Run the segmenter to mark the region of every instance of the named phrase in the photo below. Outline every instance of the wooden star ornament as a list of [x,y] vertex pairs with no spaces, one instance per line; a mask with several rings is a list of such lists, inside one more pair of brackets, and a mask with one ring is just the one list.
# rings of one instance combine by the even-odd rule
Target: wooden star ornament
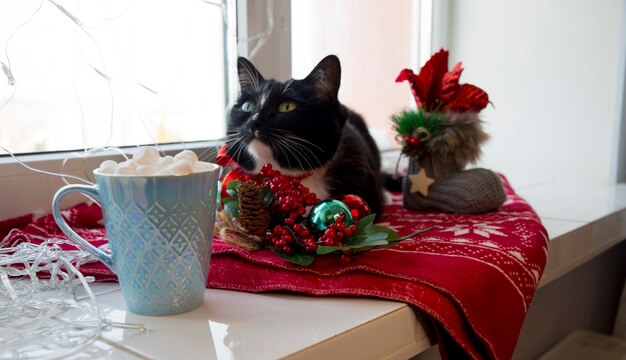
[[425,170],[421,168],[417,175],[409,175],[409,179],[411,183],[410,193],[414,193],[418,192],[424,196],[428,197],[428,190],[430,186],[434,183],[433,179],[428,177]]

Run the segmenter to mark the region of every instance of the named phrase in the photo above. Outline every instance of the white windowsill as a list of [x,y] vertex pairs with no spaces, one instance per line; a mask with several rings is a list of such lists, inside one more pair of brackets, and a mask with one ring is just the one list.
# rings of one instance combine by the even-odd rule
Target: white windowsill
[[[144,317],[128,313],[118,287],[114,284],[95,284],[94,288],[100,293],[97,298],[105,316],[114,321],[146,324],[150,329],[149,333],[139,334],[135,331],[115,329],[104,333],[91,347],[103,358],[132,358],[138,354],[151,358],[168,358],[183,354],[189,358],[219,359],[226,358],[281,358],[300,359],[342,357],[405,359],[432,348],[412,308],[403,303],[373,299],[330,297],[326,298],[278,294],[252,294],[221,290],[207,289],[203,306],[189,313],[171,317]],[[545,286],[611,247],[626,239],[626,184],[597,184],[571,180],[565,181],[550,180],[521,183],[510,179],[517,193],[528,201],[540,216],[550,235],[550,255],[540,286]],[[25,174],[6,174],[3,170],[0,180],[5,204],[12,204],[13,210],[28,197],[33,197],[32,192],[9,191],[4,185],[8,179],[15,178],[19,186],[52,190],[56,191],[60,185],[58,179],[42,181],[27,183]],[[40,211],[48,211],[51,195],[40,194],[34,197],[49,205]],[[72,171],[83,171],[80,165],[67,164]],[[59,159],[48,168],[56,172]],[[34,211],[32,207],[20,214]]]
[[[420,354],[428,358],[436,354],[412,308],[403,303],[373,299],[267,294],[253,294],[211,289],[207,289],[204,306],[190,313],[172,317],[141,317],[127,312],[119,289],[96,297],[114,320],[144,323],[153,330],[150,334],[138,335],[134,332],[103,334],[104,338],[118,345],[109,355],[113,357],[138,353],[151,358],[167,358],[183,351],[190,358],[219,359],[226,358],[291,359],[350,358],[405,359]],[[551,252],[540,286],[544,286],[626,238],[626,185],[589,184],[572,181],[568,182],[546,181],[515,190],[527,199],[539,214],[551,237]],[[192,327],[202,331],[191,338],[181,334],[180,327]],[[581,197],[581,188],[587,191]]]

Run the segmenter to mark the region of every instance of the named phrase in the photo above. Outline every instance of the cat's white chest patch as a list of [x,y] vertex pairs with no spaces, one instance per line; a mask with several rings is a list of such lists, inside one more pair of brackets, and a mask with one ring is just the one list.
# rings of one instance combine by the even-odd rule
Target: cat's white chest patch
[[301,183],[305,186],[312,192],[316,194],[320,200],[323,200],[329,198],[328,188],[326,183],[324,180],[324,172],[319,170],[310,176],[303,179]]
[[274,160],[273,155],[271,148],[267,145],[256,139],[253,139],[248,145],[247,149],[254,159],[256,164],[254,173],[258,173],[262,165],[267,164],[271,164],[273,168],[279,168],[277,162]]

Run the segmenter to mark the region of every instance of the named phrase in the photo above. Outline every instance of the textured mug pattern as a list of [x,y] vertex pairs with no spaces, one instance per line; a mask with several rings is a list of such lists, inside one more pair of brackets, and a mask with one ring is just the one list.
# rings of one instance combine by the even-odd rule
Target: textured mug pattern
[[[104,175],[96,173],[96,197],[102,208],[111,251],[110,256],[94,253],[117,274],[124,298],[131,312],[147,315],[163,315],[181,313],[194,309],[203,303],[209,267],[216,206],[217,170],[183,176],[155,176],[149,177]],[[56,193],[61,197],[71,191],[83,191],[69,185]]]

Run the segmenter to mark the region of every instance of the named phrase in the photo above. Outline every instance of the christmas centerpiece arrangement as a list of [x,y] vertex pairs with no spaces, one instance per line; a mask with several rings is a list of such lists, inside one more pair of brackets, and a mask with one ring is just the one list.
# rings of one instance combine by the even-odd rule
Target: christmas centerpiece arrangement
[[[221,195],[222,211],[218,212],[216,222],[216,234],[227,243],[253,251],[262,248],[269,248],[278,256],[287,261],[300,265],[311,265],[316,255],[337,254],[341,263],[350,262],[350,257],[375,248],[388,247],[429,229],[425,229],[401,238],[393,229],[374,224],[375,214],[371,214],[368,205],[357,195],[346,195],[339,199],[320,200],[315,193],[311,192],[301,182],[305,176],[287,176],[272,168],[269,163],[260,168],[260,174],[255,175],[246,173],[239,167],[235,166],[223,177]],[[233,165],[222,147],[217,162],[226,166]]]
[[410,69],[402,70],[395,82],[408,81],[417,106],[416,110],[406,110],[392,116],[393,127],[402,146],[402,154],[409,158],[408,174],[403,180],[403,201],[405,207],[420,210],[431,209],[459,213],[481,213],[498,209],[507,198],[499,176],[488,169],[477,168],[465,170],[467,164],[476,162],[480,155],[480,147],[489,136],[483,131],[479,113],[490,102],[487,93],[472,84],[460,84],[459,79],[463,69],[461,61],[450,71],[448,71],[448,52],[442,49],[431,57],[417,75]]

